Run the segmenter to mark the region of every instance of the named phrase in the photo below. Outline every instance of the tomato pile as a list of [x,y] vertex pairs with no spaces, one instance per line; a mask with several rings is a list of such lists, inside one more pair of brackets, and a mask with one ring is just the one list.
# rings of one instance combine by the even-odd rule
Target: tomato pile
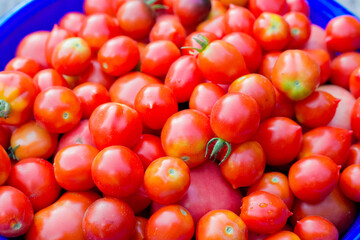
[[360,200],[360,52],[360,23],[354,16],[341,16],[331,19],[324,30],[310,22],[307,0],[84,0],[84,13],[69,12],[49,31],[39,31],[26,35],[18,46],[15,56],[0,73],[0,236],[30,239],[116,239],[147,240],[225,239],[274,240],[278,239],[327,240],[337,239],[349,229],[357,215],[357,204]]

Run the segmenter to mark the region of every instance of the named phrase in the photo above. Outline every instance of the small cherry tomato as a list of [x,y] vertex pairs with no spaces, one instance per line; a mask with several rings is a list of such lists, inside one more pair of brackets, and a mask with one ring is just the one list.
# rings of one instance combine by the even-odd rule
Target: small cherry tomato
[[30,76],[31,77],[35,77],[33,76],[41,70],[41,69],[40,65],[34,60],[29,58],[23,57],[15,57],[9,61],[6,65],[4,70],[7,71],[19,71],[24,73]]
[[146,169],[152,161],[165,156],[165,153],[162,147],[161,143],[161,139],[157,136],[149,134],[142,134],[138,142],[136,144],[132,149],[139,157],[142,162],[144,169]]
[[330,82],[334,84],[344,88],[347,89],[349,88],[350,77],[352,73],[356,68],[360,67],[360,53],[356,52],[348,52],[341,54],[334,58],[331,62],[331,75]]
[[190,26],[198,25],[201,22],[206,19],[210,12],[211,8],[211,1],[209,0],[175,0],[172,7],[175,15],[179,18],[180,21],[185,27]]
[[274,109],[272,113],[272,117],[282,117],[293,118],[294,114],[294,108],[295,102],[289,99],[285,94],[280,92],[275,88],[274,87],[275,94],[275,98],[276,100]]
[[116,11],[115,10],[115,5],[116,5],[114,0],[104,0],[100,2],[99,2],[96,0],[84,0],[83,8],[86,15],[90,15],[100,13],[105,13],[110,15],[111,16],[115,16]]
[[252,13],[257,17],[258,16],[262,13],[265,12],[275,13],[281,15],[285,14],[288,10],[288,6],[286,0],[249,0],[249,8]]
[[272,79],[272,72],[275,64],[277,60],[281,53],[282,52],[269,52],[265,54],[264,55],[258,72],[266,77],[270,80]]
[[7,153],[3,147],[4,146],[0,146],[0,186],[4,184],[8,178],[10,174],[11,168],[11,162],[9,157]]
[[250,35],[254,34],[253,33],[253,26],[255,21],[255,17],[254,16],[247,8],[238,6],[231,4],[229,8],[225,14],[225,19],[224,19],[226,27],[226,34],[232,33],[235,32],[241,32]]
[[33,82],[36,88],[38,93],[48,88],[49,87],[55,86],[59,86],[68,87],[68,83],[67,82],[60,73],[58,73],[55,69],[49,68],[50,69],[45,69],[38,72],[33,78]]
[[10,139],[12,134],[12,130],[7,126],[9,125],[4,125],[0,124],[0,145],[5,149],[7,149],[9,147],[10,143]]
[[360,120],[360,98],[359,98],[356,100],[351,112],[351,127],[356,138],[359,139],[360,139],[360,128],[359,124]]
[[137,191],[133,194],[129,196],[125,197],[117,198],[125,202],[131,207],[135,214],[141,213],[143,211],[148,207],[149,207],[152,202],[152,201],[149,197],[146,191],[143,183]]
[[79,33],[83,23],[85,21],[86,17],[83,13],[75,12],[68,12],[60,19],[59,24],[60,27],[76,35]]
[[305,15],[303,13],[297,12],[289,12],[283,16],[284,20],[288,23],[290,28],[291,38],[289,43],[287,47],[290,48],[301,48],[308,40],[310,36],[311,32],[311,22],[309,18]]
[[339,239],[339,235],[338,231],[334,225],[329,221],[326,219],[319,216],[309,216],[304,218],[297,222],[294,229],[294,233],[295,233],[303,240],[321,240],[326,239],[331,240],[335,240]]
[[359,181],[360,177],[360,164],[353,164],[344,169],[344,170],[341,174],[340,178],[339,185],[343,193],[349,198],[354,201],[359,202],[360,202],[360,185]]
[[308,49],[304,51],[317,62],[320,67],[320,84],[324,84],[330,77],[331,73],[330,56],[328,52],[328,51],[321,49]]
[[65,29],[60,28],[59,26],[55,24],[48,37],[45,44],[45,52],[46,60],[49,66],[52,66],[52,55],[54,50],[59,43],[64,40],[71,37],[74,37],[74,34],[71,32]]
[[88,82],[94,83],[98,83],[102,85],[107,89],[109,89],[115,80],[115,77],[109,75],[102,71],[100,63],[95,59],[91,59],[90,66],[82,74],[78,76],[78,84],[80,84]]
[[308,17],[310,14],[310,8],[308,2],[307,4],[307,0],[286,0],[290,12],[300,12],[304,14]]
[[226,29],[225,14],[223,14],[211,19],[207,20],[198,25],[196,29],[197,31],[210,32],[216,35],[219,39],[223,38],[226,34]]
[[358,67],[351,73],[349,81],[349,89],[352,94],[355,98],[359,98],[360,96],[360,67]]
[[197,37],[200,35],[202,35],[206,37],[209,41],[209,42],[213,42],[214,40],[218,40],[218,38],[214,33],[208,32],[194,31],[186,37],[184,44],[181,50],[183,56],[184,55],[190,55],[195,54],[197,53],[193,51],[192,48],[202,48],[196,40],[196,36]]
[[301,240],[298,235],[295,234],[295,233],[288,231],[283,231],[285,230],[281,231],[266,238],[264,239],[267,240]]
[[359,142],[352,145],[351,144],[349,156],[346,162],[343,166],[343,169],[353,164],[360,164],[360,144]]

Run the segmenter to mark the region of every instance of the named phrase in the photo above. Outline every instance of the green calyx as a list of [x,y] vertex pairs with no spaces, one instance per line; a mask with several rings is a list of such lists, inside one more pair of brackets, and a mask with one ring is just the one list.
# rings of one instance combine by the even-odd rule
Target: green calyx
[[[197,36],[197,37],[192,38],[199,44],[201,48],[189,47],[183,47],[180,49],[189,49],[197,51],[198,53],[202,52],[206,49],[210,42],[209,43],[208,37],[207,39],[204,35],[200,34],[198,35]],[[193,51],[189,52],[192,54],[196,54],[197,53]]]
[[226,155],[221,160],[219,164],[220,165],[228,158],[231,153],[231,147],[230,143],[220,138],[212,138],[207,144],[205,156],[207,156],[208,155],[209,147],[211,143],[215,142],[215,144],[212,150],[209,158],[213,160],[216,160],[218,154],[226,145],[227,150]]
[[9,103],[4,100],[0,99],[0,118],[5,118],[5,119],[9,117],[9,115],[11,112],[11,108]]
[[168,7],[164,5],[160,4],[153,4],[158,0],[146,0],[145,3],[153,10],[162,9],[166,9],[164,10],[168,9]]
[[15,146],[13,149],[11,146],[7,148],[7,151],[9,158],[15,160],[19,161],[18,157],[15,155],[15,151],[21,146],[19,145]]

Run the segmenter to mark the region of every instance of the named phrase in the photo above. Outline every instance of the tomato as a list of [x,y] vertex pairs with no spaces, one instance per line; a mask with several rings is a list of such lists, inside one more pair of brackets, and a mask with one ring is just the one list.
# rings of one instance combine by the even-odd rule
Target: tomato
[[257,233],[268,234],[272,234],[277,232],[281,230],[285,225],[288,217],[292,215],[292,214],[288,209],[285,203],[277,196],[266,192],[260,191],[256,191],[247,196],[243,198],[243,202],[240,217],[245,223],[249,230]]
[[38,94],[35,100],[33,113],[35,118],[37,122],[44,126],[50,133],[63,133],[68,131],[74,127],[79,123],[82,114],[81,103],[73,91],[65,87],[57,86],[53,86],[55,87],[50,87]]
[[348,157],[351,144],[351,140],[352,132],[341,128],[330,127],[321,127],[315,128],[311,130],[304,134],[303,139],[302,146],[298,158],[303,158],[315,154],[321,154],[330,157],[335,163],[339,165],[343,165],[346,161]]
[[229,7],[233,4],[233,5],[244,6],[247,4],[248,0],[220,0],[220,2],[226,6],[230,6]]
[[[226,13],[229,3],[224,3],[229,0],[225,0],[221,1],[223,2],[216,0],[211,0],[211,9],[209,14],[207,18],[207,19],[211,19],[218,16],[223,14]],[[229,1],[238,1],[240,0],[231,0]],[[244,0],[246,3],[247,0]],[[241,0],[239,1],[243,1],[243,0]]]
[[20,160],[31,157],[35,157],[47,159],[51,157],[55,151],[57,146],[58,134],[49,132],[42,126],[34,121],[29,121],[23,125],[19,126],[13,133],[11,137],[11,148],[14,149],[14,153],[18,160]]
[[99,2],[98,2],[95,0],[85,0],[84,3],[83,8],[86,15],[90,15],[100,13],[105,13],[110,15],[111,16],[115,16],[116,10],[115,12],[116,8],[115,5],[116,5],[114,0],[106,0]]
[[288,231],[281,231],[277,233],[270,236],[265,239],[266,240],[302,240],[299,237],[299,236],[292,232]]
[[359,202],[360,202],[360,185],[358,180],[360,175],[360,164],[353,164],[344,169],[344,170],[341,174],[340,178],[339,185],[343,193],[349,198],[354,201]]
[[294,214],[291,218],[292,225],[295,225],[297,221],[307,216],[315,216],[315,215],[323,217],[327,219],[335,225],[338,230],[340,234],[345,233],[348,229],[353,223],[357,215],[356,204],[345,196],[337,186],[324,200],[318,203],[309,203],[296,199],[293,206],[292,211]]
[[59,185],[56,181],[54,173],[54,168],[52,164],[45,160],[40,158],[28,158],[16,163],[12,168],[11,173],[7,182],[7,185],[14,187],[18,189],[24,193],[29,199],[32,205],[34,212],[36,212],[46,207],[55,202],[60,195],[61,189]]
[[135,214],[141,213],[143,211],[152,203],[152,201],[149,197],[146,191],[143,183],[137,191],[133,194],[129,196],[125,197],[117,198],[125,202],[131,207]]
[[165,123],[167,119],[178,111],[178,107],[175,95],[170,88],[165,85],[161,84],[148,84],[141,89],[136,96],[134,105],[136,110],[142,118],[144,124],[145,124],[152,129],[161,129]]
[[304,14],[308,17],[310,14],[310,8],[306,0],[286,0],[290,12],[300,12]]
[[90,133],[97,148],[101,150],[106,147],[114,145],[123,145],[128,147],[132,147],[139,139],[142,133],[142,123],[141,118],[137,112],[133,109],[125,105],[117,103],[109,102],[111,103],[106,103],[99,106],[95,109],[90,117],[89,121],[89,125]]
[[87,209],[91,204],[91,203],[100,198],[99,194],[89,191],[84,192],[66,192],[53,204],[39,211],[35,214],[33,223],[25,236],[25,240],[29,240],[40,239],[38,240],[74,239],[85,240],[82,229],[82,223],[83,217]]
[[114,77],[107,74],[101,70],[101,66],[99,62],[95,59],[90,60],[90,66],[80,75],[79,76],[78,82],[79,84],[88,82],[97,83],[103,85],[106,89],[110,88],[115,79]]
[[285,93],[286,96],[292,100],[297,101],[304,99],[310,95],[320,83],[319,76],[320,78],[320,72],[319,65],[308,55],[304,51],[300,50],[287,50],[281,54],[275,64],[272,75],[272,81],[274,85],[280,92]]
[[135,219],[136,220],[135,225],[135,231],[131,237],[130,240],[143,240],[145,239],[145,235],[146,227],[148,220],[145,218],[136,216]]
[[334,58],[331,63],[331,75],[330,82],[334,84],[342,87],[348,90],[349,86],[350,77],[353,71],[360,66],[360,53],[356,52],[346,52]]
[[264,191],[275,195],[281,198],[290,210],[291,208],[294,200],[294,196],[290,189],[288,180],[287,176],[279,172],[267,172],[269,173],[264,173],[260,179],[252,185],[250,187],[247,192],[248,195],[256,191]]
[[249,74],[245,75],[231,83],[231,84],[228,90],[229,93],[238,92],[249,95],[255,99],[259,107],[261,120],[264,120],[270,116],[275,106],[275,93],[274,88],[270,80],[263,76],[259,74]]
[[41,69],[40,65],[34,60],[29,58],[23,57],[15,57],[9,61],[6,65],[4,70],[7,71],[19,71],[24,73],[30,76],[31,77],[35,77],[33,76],[41,70]]
[[179,48],[183,46],[186,37],[186,33],[185,29],[181,23],[180,23],[179,19],[174,16],[170,15],[164,15],[157,19],[157,21],[151,30],[150,34],[149,35],[150,42],[151,42],[159,40],[168,40],[173,42]]
[[110,102],[110,96],[108,90],[102,85],[98,83],[94,83],[88,82],[79,85],[72,90],[81,102],[82,114],[82,118],[89,118],[91,114],[95,109],[97,107],[102,104],[109,102]]
[[68,12],[60,19],[59,24],[60,27],[76,35],[79,33],[83,23],[85,21],[86,17],[83,13],[75,12]]
[[258,42],[264,51],[279,51],[284,49],[288,45],[291,38],[290,27],[283,17],[277,14],[268,12],[264,12],[255,20],[253,28],[253,33],[255,38]]
[[266,77],[270,80],[272,79],[272,72],[275,64],[277,60],[281,53],[282,52],[269,52],[265,54],[264,55],[258,72]]
[[340,99],[335,98],[330,94],[326,92],[320,91],[314,91],[311,95],[304,99],[296,102],[294,108],[297,121],[301,124],[313,128],[323,126],[329,123],[334,116]]
[[358,142],[352,145],[351,144],[349,156],[346,162],[343,166],[343,169],[353,164],[360,164],[360,143]]
[[253,27],[255,20],[255,18],[253,14],[247,9],[243,7],[236,6],[231,4],[229,8],[225,14],[225,20],[226,32],[227,34],[237,32],[241,32],[250,35],[254,34],[253,33]]
[[215,40],[218,40],[218,38],[215,34],[210,32],[194,31],[186,37],[183,47],[181,49],[182,55],[193,55],[197,54],[196,51],[193,51],[193,48],[201,48],[200,44],[196,41],[196,37],[197,37],[200,35],[204,36],[211,42]]
[[55,86],[59,86],[68,87],[68,84],[61,74],[59,74],[55,69],[49,68],[50,69],[45,69],[38,72],[33,78],[33,82],[35,86],[38,93],[48,88],[49,87]]
[[165,156],[165,153],[162,147],[161,143],[161,139],[157,136],[149,134],[142,134],[140,138],[136,145],[132,147],[132,149],[139,157],[142,162],[144,169],[146,169],[152,161],[161,157]]
[[146,240],[166,240],[170,239],[175,240],[190,240],[194,234],[194,222],[191,215],[185,208],[178,205],[170,205],[162,208],[150,216],[146,228]]
[[183,56],[178,59],[171,65],[167,74],[164,82],[166,86],[170,87],[175,95],[178,102],[188,102],[196,86],[204,81],[204,77],[202,75],[200,70],[197,65],[197,59],[193,56]]
[[78,34],[78,35],[88,43],[93,52],[97,52],[107,40],[120,35],[120,30],[117,21],[112,17],[107,14],[103,13],[97,13],[87,17],[84,21]]
[[106,195],[116,197],[126,197],[136,192],[139,188],[143,180],[144,170],[141,161],[137,155],[127,147],[121,146],[111,146],[104,149],[98,153],[92,163],[91,170],[92,177],[97,187]]
[[13,71],[4,71],[0,73],[0,124],[20,125],[26,122],[30,117],[32,113],[32,108],[36,95],[36,90],[31,78],[27,75],[21,72]]
[[117,239],[122,240],[129,239],[133,233],[135,228],[135,217],[134,213],[130,207],[124,202],[120,200],[113,198],[101,198],[92,203],[87,210],[84,216],[82,223],[82,227],[85,239]]
[[210,116],[212,108],[216,101],[225,94],[225,92],[222,88],[217,85],[213,83],[208,82],[206,83],[199,83],[194,89],[190,97],[189,103],[189,107],[190,109],[194,109],[202,112],[208,116]]
[[359,98],[360,96],[360,74],[359,76],[360,67],[358,67],[351,73],[349,81],[349,89],[352,94],[355,98]]
[[243,221],[239,216],[232,212],[228,210],[214,210],[209,212],[200,219],[197,225],[196,234],[196,239],[201,240],[208,240],[225,239],[248,240],[248,234],[247,227]]
[[198,25],[196,29],[197,31],[210,32],[216,35],[219,39],[223,38],[226,34],[226,28],[225,15],[223,14],[211,19],[207,20]]
[[31,203],[27,196],[19,190],[13,187],[9,186],[0,186],[0,204],[2,207],[0,211],[0,234],[5,237],[17,237],[22,235],[26,233],[29,229],[34,217],[33,210]]
[[354,51],[360,48],[360,23],[358,19],[352,16],[348,15],[344,15],[342,16],[338,16],[333,18],[327,23],[325,31],[326,31],[326,43],[329,49],[339,52],[343,52]]
[[164,151],[168,156],[180,158],[191,168],[199,165],[205,161],[205,154],[207,142],[210,140],[213,135],[210,125],[209,118],[204,114],[196,110],[186,109],[173,114],[165,123],[161,132],[161,141]]
[[209,0],[175,0],[172,7],[175,14],[178,17],[180,21],[185,27],[197,25],[204,20],[205,20],[210,12],[211,8],[211,1]]
[[360,98],[359,98],[356,100],[351,112],[351,127],[356,138],[359,139],[360,139],[360,129],[359,125],[360,117]]
[[293,118],[294,114],[294,108],[295,102],[289,99],[285,94],[280,92],[275,88],[274,87],[275,95],[275,106],[271,116],[274,117],[282,117]]
[[59,43],[64,40],[71,37],[75,37],[75,35],[71,32],[65,29],[60,28],[59,26],[55,24],[48,37],[45,44],[45,54],[46,60],[49,66],[52,66],[52,55],[54,50]]
[[145,172],[144,177],[144,184],[146,191],[151,199],[156,202],[162,204],[173,204],[180,200],[184,195],[188,189],[190,184],[190,172],[189,168],[184,161],[179,158],[171,157],[163,157],[155,160],[149,165]]
[[324,84],[330,78],[331,74],[330,56],[328,52],[326,50],[320,49],[308,49],[304,51],[306,52],[306,53],[317,62],[320,68],[320,84]]
[[99,51],[97,59],[101,65],[102,70],[106,73],[112,76],[119,76],[127,73],[131,71],[138,64],[140,57],[138,46],[134,40],[126,36],[117,36],[105,42]]
[[309,216],[304,218],[297,222],[295,226],[294,231],[302,240],[320,240],[324,239],[335,240],[339,239],[339,235],[338,231],[334,225],[329,221],[326,219],[319,216]]
[[23,38],[21,40],[17,47],[15,55],[17,57],[24,57],[32,59],[36,61],[42,68],[46,68],[49,67],[49,66],[46,60],[45,51],[46,42],[51,32],[47,31],[37,31],[35,32],[30,33]]
[[288,6],[286,0],[249,0],[249,8],[250,10],[256,17],[260,15],[261,13],[266,12],[274,13],[282,15],[286,13],[288,10]]
[[325,30],[321,27],[315,24],[311,24],[311,33],[309,38],[307,42],[304,46],[303,48],[306,49],[321,49],[329,52],[330,55],[330,53],[328,47],[327,49],[326,40],[326,35]]
[[283,18],[289,25],[291,34],[291,38],[289,43],[287,47],[290,48],[301,48],[308,40],[310,36],[311,32],[311,22],[309,18],[305,15],[303,13],[297,12],[290,12],[286,14],[285,14]]
[[11,168],[11,162],[9,157],[7,153],[3,147],[4,146],[0,146],[0,186],[4,184],[8,178],[10,174]]

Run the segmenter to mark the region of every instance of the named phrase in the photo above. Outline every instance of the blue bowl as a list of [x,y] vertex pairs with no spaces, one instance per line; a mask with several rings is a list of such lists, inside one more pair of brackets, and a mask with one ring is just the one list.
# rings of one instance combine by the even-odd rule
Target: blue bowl
[[[54,24],[58,22],[65,13],[72,11],[82,12],[83,1],[77,0],[25,0],[24,2],[2,17],[0,19],[0,69],[3,70],[7,62],[14,57],[16,47],[23,37],[32,32],[39,30],[51,30]],[[311,10],[310,18],[312,22],[324,28],[330,19],[340,15],[346,15],[344,14],[354,15],[338,3],[331,0],[308,0]],[[360,213],[353,225],[343,237],[342,240],[356,240],[360,239]],[[6,240],[6,238],[0,236],[0,240]]]

